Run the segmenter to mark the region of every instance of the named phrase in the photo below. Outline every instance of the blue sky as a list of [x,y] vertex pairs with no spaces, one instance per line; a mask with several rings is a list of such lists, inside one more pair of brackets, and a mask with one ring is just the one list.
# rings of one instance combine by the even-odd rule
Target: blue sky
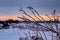
[[[41,14],[43,14],[52,13],[54,8],[55,10],[56,8],[58,15],[60,13],[59,9],[60,11],[60,0],[0,0],[0,16],[15,15],[21,15],[17,13],[21,13],[19,12],[19,8],[24,7],[22,8],[26,9],[27,13],[28,11],[28,9],[26,7],[30,5],[35,9]],[[29,11],[29,13],[30,13],[30,12]]]

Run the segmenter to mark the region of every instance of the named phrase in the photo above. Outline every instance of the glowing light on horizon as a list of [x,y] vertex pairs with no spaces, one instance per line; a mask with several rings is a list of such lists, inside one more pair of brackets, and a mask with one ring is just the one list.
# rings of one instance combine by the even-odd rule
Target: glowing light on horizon
[[18,16],[0,16],[0,20],[7,20],[11,19],[16,20],[20,20],[16,17]]
[[[9,20],[10,19],[15,20],[19,20],[21,19],[17,17],[19,16],[0,16],[0,20]],[[50,19],[44,15],[41,15],[41,17],[45,20],[49,21]],[[41,19],[42,20],[41,18],[36,15],[38,17],[37,19],[35,16],[31,15],[31,17],[32,17],[36,20],[38,20],[38,18]],[[33,19],[27,16],[24,16],[27,18],[31,20]],[[52,20],[54,18],[50,16]],[[60,21],[60,16],[59,19]]]

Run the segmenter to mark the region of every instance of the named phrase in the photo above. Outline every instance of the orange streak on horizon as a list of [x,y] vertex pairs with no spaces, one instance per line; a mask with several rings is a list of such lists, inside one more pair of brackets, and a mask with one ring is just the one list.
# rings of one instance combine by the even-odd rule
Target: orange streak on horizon
[[7,20],[11,19],[16,20],[20,20],[15,16],[0,16],[0,20]]
[[[22,20],[20,18],[16,18],[19,16],[0,16],[0,20],[7,20],[11,19],[16,20]],[[39,18],[34,17],[36,16],[32,15],[30,16],[32,17],[36,20],[37,20],[39,19],[37,18],[41,19],[42,20],[39,16],[35,15]],[[44,18],[44,20],[49,20],[49,18],[44,15],[42,15],[40,16]],[[31,20],[33,19],[27,16],[24,16],[27,18]],[[54,18],[50,16],[52,19]],[[60,21],[60,16],[59,19]]]
[[[39,17],[38,15],[36,15],[38,18],[35,17],[34,15],[31,15],[32,18],[30,18],[30,17],[26,16],[28,19],[33,20],[32,18],[34,18],[36,21],[40,19],[43,21],[45,20],[45,21],[54,20],[54,17],[52,15],[48,15],[50,17],[49,19],[47,16],[44,15],[40,15],[41,17]],[[55,19],[57,19],[57,16],[55,17]],[[60,17],[58,18],[58,20],[60,20]],[[38,18],[40,18],[38,19]],[[42,18],[44,18],[42,19]],[[50,19],[50,18],[52,18]],[[45,19],[43,20],[43,19]],[[42,17],[42,18],[41,17]]]
[[[28,16],[25,16],[27,18],[31,20],[34,20],[32,18],[34,18],[36,21],[40,19],[42,20],[39,16],[36,15],[38,18],[36,18],[34,15],[31,15],[32,18],[29,17]],[[46,20],[49,20],[49,18],[46,17],[45,15],[41,15],[42,18]],[[39,18],[39,19],[38,18]]]

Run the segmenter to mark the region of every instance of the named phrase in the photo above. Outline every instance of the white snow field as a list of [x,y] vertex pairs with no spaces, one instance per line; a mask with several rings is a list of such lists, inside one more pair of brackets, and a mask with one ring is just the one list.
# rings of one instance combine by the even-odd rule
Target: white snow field
[[[27,29],[23,29],[15,28],[13,29],[11,25],[9,29],[1,29],[0,32],[0,40],[19,40],[20,37],[24,38],[28,37],[29,38],[31,34],[31,36],[32,36],[37,34],[33,34],[35,33],[31,30]],[[46,31],[45,30],[46,37],[47,35],[47,40],[52,40],[51,33],[52,32]],[[46,40],[42,31],[40,31],[41,34],[44,40]],[[25,26],[25,24],[22,24],[20,25]],[[30,35],[29,34],[28,32],[30,32]],[[13,25],[15,25],[14,23]],[[19,25],[19,24],[18,23],[18,25]],[[26,35],[25,36],[25,34],[26,34]],[[55,35],[55,34],[54,33],[54,35]]]

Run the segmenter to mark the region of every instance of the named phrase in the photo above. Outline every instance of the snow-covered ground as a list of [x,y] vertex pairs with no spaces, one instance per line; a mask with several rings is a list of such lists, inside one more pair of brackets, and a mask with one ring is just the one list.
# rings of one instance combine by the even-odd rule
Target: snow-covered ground
[[[25,29],[20,30],[16,28],[14,29],[8,29],[4,30],[6,29],[0,30],[0,40],[19,40],[20,36],[21,37],[25,38],[26,37],[24,33],[27,33],[28,38],[29,36],[28,32],[30,31],[31,36],[35,35],[33,32],[33,31]],[[48,39],[49,40],[51,40],[51,36],[48,34],[52,34],[49,32],[45,32]],[[43,33],[41,32],[42,35],[45,40]]]
[[[20,26],[26,26],[26,24],[22,23],[21,25],[20,23],[20,25],[18,23],[17,25],[16,24],[13,23],[12,26],[11,26],[10,27],[9,29],[1,29],[0,32],[0,40],[19,40],[20,37],[27,38],[25,37],[30,37],[31,34],[31,36],[36,35],[37,34],[33,34],[35,33],[31,30],[25,29],[14,28],[14,29],[11,27],[14,26],[16,25],[16,27],[18,24],[19,26],[22,25]],[[51,40],[52,39],[51,34],[51,32],[47,31],[45,31],[45,32],[47,39],[47,40]],[[45,40],[45,37],[42,31],[40,31],[41,34],[44,40]],[[28,31],[29,33],[30,31],[30,35],[29,35]],[[59,26],[60,26],[60,25],[59,24]],[[55,35],[55,34],[54,33],[54,35]]]

